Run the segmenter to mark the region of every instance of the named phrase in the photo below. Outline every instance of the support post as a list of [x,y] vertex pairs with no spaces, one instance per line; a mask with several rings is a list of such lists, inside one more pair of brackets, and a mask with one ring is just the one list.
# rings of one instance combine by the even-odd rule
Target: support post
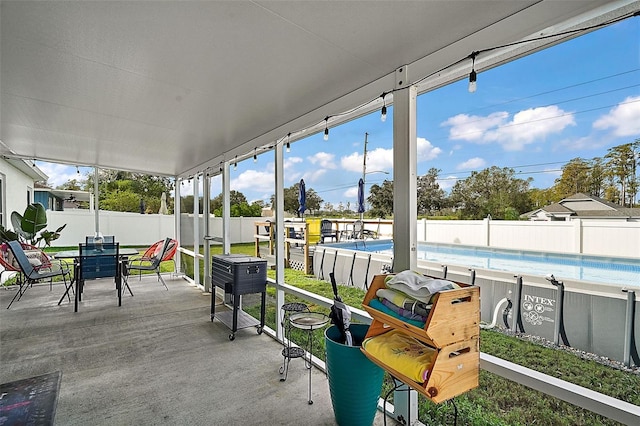
[[633,329],[634,322],[635,300],[635,291],[626,289],[622,290],[627,293],[626,313],[625,326],[625,334],[624,345],[623,360],[625,367],[631,367],[631,352],[633,341],[634,334]]
[[211,240],[207,237],[210,237],[210,201],[209,203],[210,195],[210,179],[208,169],[203,174],[203,207],[204,229],[204,233],[205,237],[203,241],[204,249],[204,292],[210,292],[212,288],[211,275],[211,261],[210,248]]
[[[182,179],[178,179],[176,176],[175,180],[174,201],[174,238],[181,243],[181,191],[180,193]],[[176,250],[175,256],[176,264],[175,262],[176,273],[183,273],[181,259],[181,254],[180,250]]]
[[[282,144],[277,144],[274,151],[275,159],[275,243],[276,265],[276,312],[279,313],[284,303],[284,292],[279,286],[285,283],[284,276],[284,264],[285,260],[284,249],[284,239],[285,235],[284,228],[284,159]],[[276,334],[278,339],[283,341],[284,336],[282,324],[276,323]]]
[[224,163],[222,179],[223,208],[222,223],[222,232],[223,246],[222,250],[224,254],[230,254],[230,244],[231,246],[230,237],[230,161],[225,161]]
[[417,266],[417,158],[416,115],[417,86],[407,86],[408,80],[407,66],[402,66],[396,70],[396,92],[394,92],[393,111],[393,154],[394,166],[393,170],[394,198],[393,202],[394,214],[393,228],[394,248],[394,271],[415,270]]
[[199,216],[199,192],[198,175],[196,174],[193,178],[193,192],[194,196],[193,219],[193,224],[194,232],[193,237],[194,247],[193,245],[194,257],[193,263],[194,267],[193,274],[194,275],[193,279],[196,285],[202,285],[200,278],[200,270],[199,266],[200,260],[198,256],[199,252],[200,243]]

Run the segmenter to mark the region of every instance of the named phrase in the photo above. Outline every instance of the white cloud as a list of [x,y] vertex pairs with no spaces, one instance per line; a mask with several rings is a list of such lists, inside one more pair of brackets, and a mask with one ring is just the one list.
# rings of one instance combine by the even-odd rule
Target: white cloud
[[323,152],[319,152],[311,156],[307,157],[308,161],[317,166],[327,169],[333,169],[337,168],[335,161],[335,155],[330,153]]
[[48,184],[54,188],[63,184],[72,179],[81,180],[86,180],[86,169],[81,170],[81,174],[79,176],[76,170],[76,167],[54,163],[37,162],[37,167],[43,171],[48,177]]
[[423,161],[427,161],[435,159],[438,155],[442,153],[442,149],[433,146],[426,138],[418,137],[417,140],[417,158],[418,162]]
[[304,174],[304,176],[305,182],[310,183],[315,183],[319,181],[327,172],[327,169],[318,169],[314,170],[307,170]]
[[[377,148],[367,152],[367,171],[385,171],[391,173],[393,166],[393,149]],[[417,137],[417,153],[418,161],[427,161],[432,160],[442,153],[441,149],[432,145],[426,138]],[[340,161],[341,168],[348,171],[357,172],[361,172],[363,167],[363,153],[353,152],[352,154],[342,157]]]
[[465,114],[459,114],[450,118],[441,124],[441,126],[451,126],[449,133],[450,140],[463,140],[482,143],[484,134],[488,129],[502,125],[508,119],[508,112],[495,112],[486,117],[476,116],[472,116]]
[[482,168],[486,165],[486,161],[483,159],[479,157],[475,157],[457,165],[456,169],[459,170],[473,170]]
[[564,111],[556,106],[533,108],[516,113],[511,121],[498,127],[497,129],[488,131],[485,135],[485,140],[502,144],[503,148],[508,151],[518,151],[523,149],[525,145],[541,140],[545,139],[548,135],[560,133],[567,127],[576,125],[573,114]]
[[549,135],[561,133],[567,126],[576,126],[573,113],[564,111],[556,106],[548,106],[524,110],[516,113],[510,121],[508,112],[497,112],[485,117],[460,114],[450,118],[441,124],[445,126],[451,126],[449,133],[450,138],[454,140],[464,140],[477,143],[498,143],[507,151],[518,151],[524,149],[525,145],[545,139]]
[[[376,170],[389,171],[393,165],[393,153],[392,149],[377,148],[367,152],[367,170],[371,171]],[[363,154],[355,152],[347,156],[341,158],[340,162],[342,169],[354,172],[362,172],[363,164]]]
[[251,189],[252,191],[265,192],[274,191],[274,174],[270,171],[265,171],[247,170],[239,175],[237,178],[232,179],[230,185],[232,189],[242,192],[244,190]]
[[622,102],[608,112],[593,123],[593,128],[600,130],[613,129],[613,134],[618,137],[636,136],[640,134],[640,96],[628,97]]
[[446,191],[450,189],[454,186],[458,179],[458,177],[453,175],[449,175],[441,179],[437,179],[436,181],[440,187],[442,189]]
[[[292,167],[296,164],[303,163],[304,159],[300,157],[289,157],[284,160],[284,169],[286,170]],[[275,170],[275,164],[270,162],[270,166],[269,164],[271,170]]]
[[343,194],[344,198],[347,199],[357,199],[358,194],[358,190],[357,185],[354,186],[346,190]]

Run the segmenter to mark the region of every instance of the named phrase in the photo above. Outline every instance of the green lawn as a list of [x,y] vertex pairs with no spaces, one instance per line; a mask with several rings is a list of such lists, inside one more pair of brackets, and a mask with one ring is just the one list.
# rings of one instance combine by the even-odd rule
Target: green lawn
[[[614,425],[618,423],[500,377],[494,374],[481,370],[479,387],[455,398],[458,414],[458,424],[469,425],[505,426],[510,425]],[[552,349],[495,331],[481,330],[480,347],[481,351],[636,405],[640,405],[640,375],[623,371],[592,361],[583,360],[570,352]],[[428,425],[453,424],[454,407],[449,403],[434,404],[419,394],[419,420]],[[287,269],[285,273],[285,281],[289,284],[329,298],[334,298],[330,282],[319,281],[298,271]],[[344,301],[351,306],[360,307],[364,296],[364,291],[351,287],[341,286],[339,292]],[[267,326],[275,329],[275,289],[268,286]],[[317,332],[313,344],[315,356],[324,360],[324,337]],[[245,304],[244,309],[255,316],[259,316],[259,305],[249,306]],[[307,334],[293,334],[293,341],[302,342]],[[382,395],[393,385],[387,376]],[[309,309],[327,313],[327,309],[311,305]],[[301,301],[290,295],[286,295],[286,302]],[[273,279],[273,271],[268,272]]]

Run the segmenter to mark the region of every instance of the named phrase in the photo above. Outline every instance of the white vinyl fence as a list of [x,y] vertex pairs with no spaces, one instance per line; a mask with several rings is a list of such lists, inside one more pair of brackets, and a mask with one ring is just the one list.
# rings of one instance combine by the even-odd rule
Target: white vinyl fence
[[[563,222],[501,221],[487,219],[474,221],[423,220],[418,221],[418,241],[521,250],[526,250],[607,256],[640,258],[640,222],[629,222],[617,220],[575,220]],[[100,229],[103,235],[114,235],[122,245],[147,245],[169,236],[174,237],[174,216],[168,215],[127,213],[106,211],[100,211]],[[93,235],[95,224],[94,213],[86,210],[71,210],[62,212],[48,211],[48,229],[52,230],[64,224],[68,224],[54,246],[72,246],[84,240],[85,235]],[[254,238],[256,221],[264,221],[268,218],[241,218],[231,218],[230,235],[231,243],[252,242]],[[193,245],[193,214],[181,214],[181,229],[177,237],[183,245]],[[222,218],[210,217],[211,236],[222,236]],[[392,238],[392,223],[384,220],[379,228],[382,238]],[[201,234],[204,227],[201,222],[199,227]]]

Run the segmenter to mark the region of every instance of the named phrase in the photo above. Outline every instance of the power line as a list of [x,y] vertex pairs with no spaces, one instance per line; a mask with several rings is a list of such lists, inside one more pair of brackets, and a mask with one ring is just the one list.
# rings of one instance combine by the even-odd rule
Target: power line
[[490,108],[517,102],[537,97],[570,89],[597,82],[631,73],[640,71],[640,68],[637,68],[618,73],[587,81],[581,82],[566,86],[544,92],[540,92],[535,94],[506,101],[481,107],[475,108],[471,110],[467,110],[466,113],[468,113],[476,111]]

